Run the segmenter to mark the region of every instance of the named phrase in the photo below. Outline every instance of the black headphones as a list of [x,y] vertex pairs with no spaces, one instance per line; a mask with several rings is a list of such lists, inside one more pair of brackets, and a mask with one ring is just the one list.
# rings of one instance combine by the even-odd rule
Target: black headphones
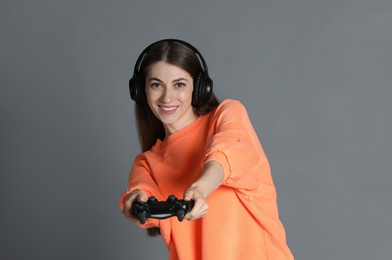
[[195,47],[188,43],[184,41],[176,39],[164,39],[151,44],[142,52],[138,58],[134,68],[134,72],[132,77],[129,81],[130,96],[139,106],[142,102],[144,89],[142,73],[140,73],[140,69],[143,61],[150,48],[157,43],[162,42],[176,42],[184,45],[191,49],[197,56],[203,71],[199,73],[194,80],[194,86],[192,97],[192,105],[196,106],[200,106],[205,104],[209,99],[212,93],[213,85],[213,80],[209,77],[207,65],[203,57],[199,51]]

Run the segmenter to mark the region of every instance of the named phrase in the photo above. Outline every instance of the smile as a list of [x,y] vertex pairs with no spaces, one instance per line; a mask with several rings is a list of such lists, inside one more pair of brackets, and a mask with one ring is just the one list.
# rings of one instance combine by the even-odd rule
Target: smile
[[173,112],[179,107],[177,106],[159,106],[161,110],[162,110],[167,113]]

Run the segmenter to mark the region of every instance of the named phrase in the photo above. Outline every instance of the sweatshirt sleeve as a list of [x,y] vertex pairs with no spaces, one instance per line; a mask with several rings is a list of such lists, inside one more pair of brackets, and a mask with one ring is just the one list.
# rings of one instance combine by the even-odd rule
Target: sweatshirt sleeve
[[[155,196],[159,201],[162,197],[156,184],[154,180],[150,174],[148,164],[144,157],[145,155],[141,154],[136,157],[133,165],[130,172],[128,180],[128,187],[121,197],[119,205],[120,209],[122,209],[126,198],[128,194],[132,193],[134,190],[139,189],[144,191],[148,197]],[[149,218],[144,225],[140,225],[141,227],[146,228],[157,226],[159,226],[159,221],[156,219]]]
[[249,119],[246,109],[239,101],[229,100],[222,103],[215,112],[213,124],[213,128],[214,133],[207,147],[206,162],[213,160],[218,162],[223,166],[225,176],[222,185],[240,189],[252,190],[257,189],[260,185],[260,170],[269,171],[269,165],[257,136]]

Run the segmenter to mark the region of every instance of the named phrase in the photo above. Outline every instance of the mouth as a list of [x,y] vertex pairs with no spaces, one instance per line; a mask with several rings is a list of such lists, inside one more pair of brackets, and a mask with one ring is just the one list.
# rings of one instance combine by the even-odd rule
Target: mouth
[[162,112],[166,114],[170,114],[175,112],[178,107],[179,106],[167,106],[159,105],[159,107]]

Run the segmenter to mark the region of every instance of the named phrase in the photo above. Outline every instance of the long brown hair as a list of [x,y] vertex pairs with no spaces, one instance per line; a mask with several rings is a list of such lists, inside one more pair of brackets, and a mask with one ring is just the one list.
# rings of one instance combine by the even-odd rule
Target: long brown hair
[[[149,151],[158,139],[164,140],[165,136],[165,131],[162,123],[152,112],[147,102],[145,91],[145,79],[149,68],[152,64],[163,61],[176,66],[188,72],[192,76],[194,84],[197,77],[205,68],[203,68],[200,59],[192,48],[182,41],[170,40],[163,40],[152,44],[142,58],[139,71],[140,96],[140,102],[135,104],[136,124],[141,148],[142,152]],[[203,115],[208,113],[220,103],[212,90],[204,103],[199,105],[193,105],[195,111],[197,115]],[[159,228],[148,228],[147,232],[149,236],[155,236],[160,234]]]

